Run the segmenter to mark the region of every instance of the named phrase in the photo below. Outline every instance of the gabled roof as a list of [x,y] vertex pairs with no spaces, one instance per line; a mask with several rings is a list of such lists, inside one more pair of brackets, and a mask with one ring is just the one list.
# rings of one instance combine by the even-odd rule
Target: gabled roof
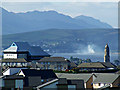
[[9,70],[10,70],[10,75],[12,75],[18,73],[20,69],[26,69],[28,68],[18,67],[11,67],[13,68],[9,67],[8,68],[3,71],[2,70],[3,76],[5,72]]
[[92,75],[93,74],[87,74],[89,73],[85,74],[76,74],[64,73],[56,73],[57,77],[60,78],[65,78],[71,80],[84,80],[84,82],[87,82]]
[[27,43],[29,42],[13,42],[8,48],[3,51],[6,52],[13,52],[11,51],[16,52],[28,52],[33,56],[50,56],[50,55],[42,50],[40,46],[31,46]]
[[115,68],[115,65],[111,64],[113,63],[107,62],[93,62],[89,63],[80,63],[82,64],[78,65],[78,68]]
[[63,57],[45,57],[41,59],[40,58],[39,62],[45,62],[43,61],[48,62],[68,62],[70,61]]
[[94,81],[93,83],[104,83],[108,84],[113,83],[119,76],[120,78],[120,75],[119,74],[115,74],[111,73],[113,74],[107,73],[99,73],[94,75],[98,76],[97,77]]
[[25,77],[34,76],[41,76],[41,79],[56,78],[57,78],[56,74],[52,71],[54,70],[43,70],[29,69],[22,69],[20,70],[24,73]]

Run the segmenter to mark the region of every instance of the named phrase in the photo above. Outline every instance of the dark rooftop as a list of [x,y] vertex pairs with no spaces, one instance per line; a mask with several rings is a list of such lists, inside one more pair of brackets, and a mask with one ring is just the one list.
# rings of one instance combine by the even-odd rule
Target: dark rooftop
[[43,70],[29,69],[20,69],[23,71],[24,75],[28,77],[31,76],[41,76],[41,79],[56,78],[57,78],[56,74],[52,71],[54,70]]
[[[30,46],[28,42],[13,42],[8,48],[11,46],[17,46],[17,52],[28,52],[33,56],[50,56],[50,55],[42,50],[40,46]],[[7,48],[6,47],[6,49],[7,49]]]

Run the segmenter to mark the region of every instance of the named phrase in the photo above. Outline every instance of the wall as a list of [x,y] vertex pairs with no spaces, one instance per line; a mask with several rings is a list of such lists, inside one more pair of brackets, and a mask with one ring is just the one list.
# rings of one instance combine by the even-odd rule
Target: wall
[[112,87],[118,87],[119,84],[120,86],[120,76],[113,82]]
[[86,88],[93,88],[93,84],[92,86],[93,81],[93,77],[92,75],[86,83]]
[[10,53],[6,54],[8,53],[4,54],[4,57],[2,58],[7,59],[17,59],[17,54],[8,54]]
[[[55,62],[40,62],[39,64],[38,62],[38,67],[40,67],[42,69],[51,69],[61,71],[59,70],[66,71],[64,70],[68,69],[68,63],[64,62],[59,62],[61,63]],[[49,63],[49,64],[48,65],[48,63]]]
[[104,86],[109,85],[110,85],[111,88],[112,86],[112,84],[108,84],[100,83],[100,86],[98,83],[94,83],[93,86],[93,88],[97,88],[95,89],[100,88]]

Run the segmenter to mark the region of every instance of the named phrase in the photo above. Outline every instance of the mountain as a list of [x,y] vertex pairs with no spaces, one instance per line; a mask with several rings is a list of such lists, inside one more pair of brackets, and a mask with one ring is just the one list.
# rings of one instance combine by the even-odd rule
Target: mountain
[[42,11],[44,12],[38,11],[33,11],[22,13],[17,13],[9,12],[6,10],[2,8],[2,24],[3,34],[10,34],[26,32],[41,30],[56,28],[57,29],[80,29],[101,28],[112,28],[109,24],[102,22],[94,18],[86,16],[80,16],[73,18],[69,16],[59,13],[55,11]]
[[10,43],[17,41],[24,41],[28,42],[32,45],[39,45],[45,50],[49,52],[53,52],[70,53],[78,52],[82,53],[87,52],[87,54],[91,50],[95,52],[104,52],[104,47],[108,42],[111,51],[116,50],[117,52],[118,48],[118,30],[116,29],[76,29],[78,30],[72,29],[67,30],[65,29],[50,29],[46,30],[42,30],[29,32],[20,33],[16,34],[3,35],[2,42],[3,40],[3,47],[10,45]]

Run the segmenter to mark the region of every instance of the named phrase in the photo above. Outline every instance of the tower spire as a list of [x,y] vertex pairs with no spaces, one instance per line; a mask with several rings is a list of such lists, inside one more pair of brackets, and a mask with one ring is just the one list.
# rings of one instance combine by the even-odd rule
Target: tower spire
[[105,47],[105,48],[104,61],[105,62],[110,62],[110,58],[109,51],[109,47],[107,43]]

